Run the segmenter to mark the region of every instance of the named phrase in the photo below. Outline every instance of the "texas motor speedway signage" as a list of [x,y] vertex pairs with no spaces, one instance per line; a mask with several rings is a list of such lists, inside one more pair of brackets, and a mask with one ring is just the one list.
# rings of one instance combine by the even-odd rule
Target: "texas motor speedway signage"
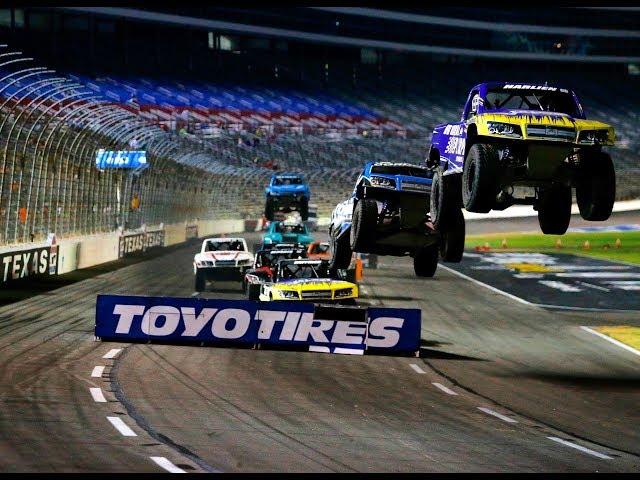
[[0,253],[0,263],[2,270],[2,284],[32,276],[41,275],[57,275],[57,246],[45,246],[26,250]]
[[119,240],[119,258],[125,257],[146,252],[146,251],[156,247],[163,247],[165,234],[164,230],[154,230],[156,231],[151,231],[132,234],[121,236]]

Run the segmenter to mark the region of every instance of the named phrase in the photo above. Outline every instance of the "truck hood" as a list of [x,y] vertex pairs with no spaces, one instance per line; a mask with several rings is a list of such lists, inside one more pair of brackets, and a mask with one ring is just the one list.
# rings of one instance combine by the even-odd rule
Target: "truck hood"
[[506,110],[502,112],[488,113],[484,113],[477,116],[487,121],[516,121],[519,123],[524,123],[534,125],[564,126],[568,127],[583,126],[589,126],[589,128],[606,128],[610,126],[606,123],[590,120],[576,118],[564,113],[550,112],[535,110],[514,109],[512,110]]
[[[480,135],[493,135],[488,132],[487,122],[491,121],[518,125],[525,136],[525,139],[529,137],[526,130],[528,126],[567,129],[571,129],[577,133],[573,138],[574,143],[579,132],[585,130],[608,130],[606,145],[612,145],[615,140],[615,133],[613,128],[608,124],[599,121],[575,118],[567,114],[554,112],[544,112],[536,110],[506,110],[502,112],[488,113],[483,113],[477,116],[475,121]],[[570,137],[567,140],[571,141]]]
[[304,290],[318,290],[327,289],[327,290],[339,288],[352,288],[356,286],[355,284],[341,280],[336,280],[329,278],[319,278],[315,279],[290,279],[279,281],[276,285],[286,286],[288,290],[291,287],[299,291]]
[[210,259],[218,261],[225,260],[245,260],[251,257],[249,253],[244,251],[216,251],[214,252],[205,252],[200,254],[200,258]]
[[274,186],[270,187],[271,191],[281,193],[296,193],[300,192],[301,193],[306,191],[307,187],[304,185],[299,184],[297,185],[290,185]]

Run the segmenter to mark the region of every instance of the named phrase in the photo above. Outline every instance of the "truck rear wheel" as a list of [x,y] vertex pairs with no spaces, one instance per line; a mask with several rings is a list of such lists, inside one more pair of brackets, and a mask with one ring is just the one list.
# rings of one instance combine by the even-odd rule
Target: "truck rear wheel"
[[608,219],[611,213],[615,200],[616,187],[615,172],[611,157],[606,152],[596,152],[586,157],[576,185],[576,198],[581,216],[584,220],[591,221],[603,221]]
[[374,243],[377,224],[378,210],[376,201],[371,199],[364,198],[358,201],[355,206],[353,212],[350,236],[350,245],[352,250],[358,252],[367,253],[368,248]]
[[450,221],[446,227],[441,230],[440,253],[441,259],[445,262],[459,263],[462,259],[465,241],[465,220],[461,209],[458,208],[452,213]]
[[571,188],[564,185],[556,185],[540,189],[538,208],[538,218],[540,227],[543,233],[548,234],[561,235],[566,232],[570,222],[571,210]]
[[199,268],[196,272],[195,279],[195,291],[200,292],[202,292],[206,290],[206,278],[204,272],[202,272]]
[[462,183],[462,196],[465,209],[471,212],[484,213],[488,213],[493,207],[498,190],[498,184],[496,180],[498,167],[498,152],[492,145],[479,143],[471,146],[464,163]]
[[443,168],[438,168],[434,174],[432,181],[430,200],[430,217],[435,229],[439,230],[445,228],[446,224],[450,221],[452,216],[455,215],[455,210],[461,208],[460,187],[460,175],[456,174],[445,176]]
[[438,260],[438,245],[436,244],[421,247],[415,254],[414,259],[414,270],[417,277],[433,277],[437,268]]
[[338,270],[347,269],[350,265],[352,254],[348,241],[348,237],[344,234],[342,238],[335,239],[333,235],[330,235],[330,250],[332,255],[329,261],[329,270],[335,274]]

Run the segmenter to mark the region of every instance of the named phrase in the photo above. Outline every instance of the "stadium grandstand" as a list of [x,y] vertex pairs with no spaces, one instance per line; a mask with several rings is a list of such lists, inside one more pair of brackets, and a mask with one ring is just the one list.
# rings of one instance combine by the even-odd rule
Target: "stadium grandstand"
[[[71,236],[201,218],[260,218],[264,185],[274,171],[300,172],[309,179],[320,216],[326,216],[351,187],[362,164],[373,159],[423,163],[433,125],[457,119],[470,87],[485,80],[505,80],[559,84],[575,90],[589,118],[610,122],[616,129],[617,145],[612,151],[618,177],[618,200],[640,197],[640,134],[637,127],[640,113],[640,12],[634,9],[568,7],[549,11],[453,8],[415,10],[344,7],[309,7],[258,9],[231,7],[95,7],[4,7],[0,9],[0,140],[2,147],[0,178],[0,245],[38,241],[52,234]],[[146,150],[149,167],[127,171],[96,168],[96,153],[100,150]]]

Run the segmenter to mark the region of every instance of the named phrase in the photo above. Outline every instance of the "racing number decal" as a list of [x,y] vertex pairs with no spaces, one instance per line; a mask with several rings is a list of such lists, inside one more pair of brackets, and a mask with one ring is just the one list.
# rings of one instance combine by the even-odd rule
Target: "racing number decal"
[[448,141],[447,145],[445,149],[445,153],[449,154],[458,155],[464,155],[465,149],[466,139],[463,137],[457,137],[451,136]]

